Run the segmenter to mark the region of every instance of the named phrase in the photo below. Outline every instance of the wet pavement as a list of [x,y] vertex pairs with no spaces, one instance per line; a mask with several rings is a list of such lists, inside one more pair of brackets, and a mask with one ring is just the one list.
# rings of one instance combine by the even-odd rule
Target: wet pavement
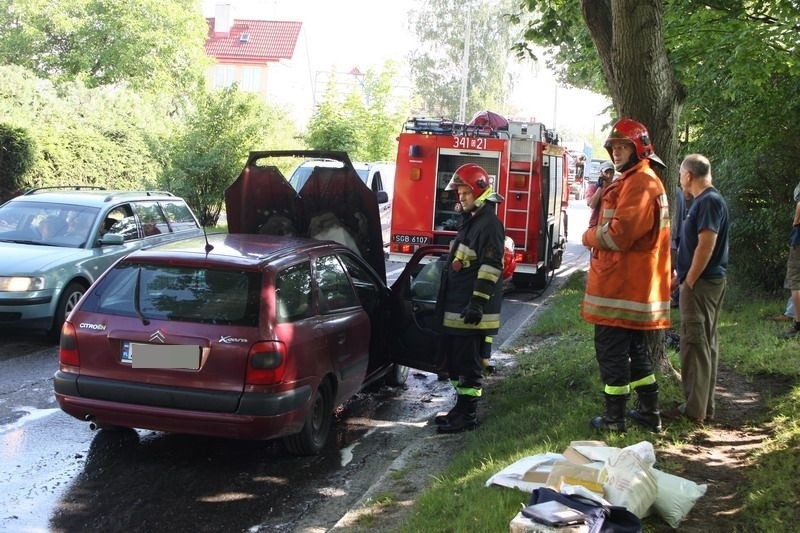
[[[59,411],[52,393],[52,377],[57,367],[57,347],[44,341],[40,335],[6,331],[0,335],[0,493],[0,531],[28,532],[129,531],[327,531],[386,473],[389,466],[415,442],[436,435],[428,420],[437,412],[448,408],[452,401],[451,386],[430,373],[411,371],[406,387],[368,389],[339,409],[333,433],[321,455],[314,457],[293,457],[277,442],[251,442],[167,434],[149,431],[91,432],[87,425]],[[525,293],[509,293],[503,305],[503,327],[495,342],[499,352],[517,337],[534,316],[544,300]],[[588,255],[578,241],[589,210],[579,205],[570,209],[570,228],[568,251],[550,293],[574,270],[584,268]],[[388,272],[399,272],[403,266],[389,265]],[[503,354],[498,352],[498,364],[506,364]]]

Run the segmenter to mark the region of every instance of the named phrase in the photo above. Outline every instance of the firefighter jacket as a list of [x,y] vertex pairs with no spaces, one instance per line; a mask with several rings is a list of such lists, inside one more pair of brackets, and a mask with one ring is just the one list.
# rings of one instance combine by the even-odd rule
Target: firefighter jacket
[[[472,215],[466,216],[453,243],[443,277],[442,288],[439,301],[442,306],[444,332],[453,335],[466,335],[478,333],[482,335],[495,335],[500,327],[500,313],[503,294],[502,278],[504,243],[504,228],[494,212],[494,203],[487,202]],[[471,303],[480,306],[484,312],[479,324],[465,324],[461,313]]]
[[592,250],[587,284],[582,306],[582,315],[588,323],[641,330],[666,329],[670,324],[670,292],[671,270],[670,245],[670,221],[668,201],[663,184],[651,168],[649,160],[645,158],[626,171],[607,187],[602,197],[599,223],[585,231],[582,237],[583,244]]

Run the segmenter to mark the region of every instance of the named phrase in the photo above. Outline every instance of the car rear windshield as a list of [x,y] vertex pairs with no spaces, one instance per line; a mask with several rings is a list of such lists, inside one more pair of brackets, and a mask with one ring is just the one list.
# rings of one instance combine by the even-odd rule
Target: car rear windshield
[[260,294],[260,273],[234,270],[208,269],[189,267],[121,263],[110,271],[88,294],[80,309],[88,312],[135,317],[152,320],[171,320],[189,322],[247,326],[256,326],[258,322]]

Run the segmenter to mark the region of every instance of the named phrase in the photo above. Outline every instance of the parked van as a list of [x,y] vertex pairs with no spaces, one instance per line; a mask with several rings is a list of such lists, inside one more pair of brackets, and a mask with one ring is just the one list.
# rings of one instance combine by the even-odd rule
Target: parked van
[[[388,197],[388,204],[384,204],[385,207],[391,204],[394,187],[395,163],[381,162],[366,163],[354,162],[353,166],[361,179],[374,193],[385,191]],[[295,190],[299,192],[308,179],[314,168],[321,167],[339,168],[343,166],[342,162],[331,159],[308,159],[297,167],[289,178],[289,182]]]

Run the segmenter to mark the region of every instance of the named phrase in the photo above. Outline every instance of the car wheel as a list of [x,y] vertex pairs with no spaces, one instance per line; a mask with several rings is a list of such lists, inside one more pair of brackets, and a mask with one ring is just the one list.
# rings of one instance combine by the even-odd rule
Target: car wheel
[[69,283],[63,291],[60,297],[50,332],[50,336],[53,340],[58,341],[60,337],[61,328],[66,318],[86,291],[85,285],[76,281]]
[[387,373],[385,379],[386,385],[393,387],[403,386],[406,383],[409,371],[409,367],[397,364],[393,364]]
[[318,454],[325,445],[333,419],[333,396],[330,383],[326,380],[322,383],[315,393],[303,427],[299,433],[285,437],[283,441],[287,449],[291,454],[305,456]]

